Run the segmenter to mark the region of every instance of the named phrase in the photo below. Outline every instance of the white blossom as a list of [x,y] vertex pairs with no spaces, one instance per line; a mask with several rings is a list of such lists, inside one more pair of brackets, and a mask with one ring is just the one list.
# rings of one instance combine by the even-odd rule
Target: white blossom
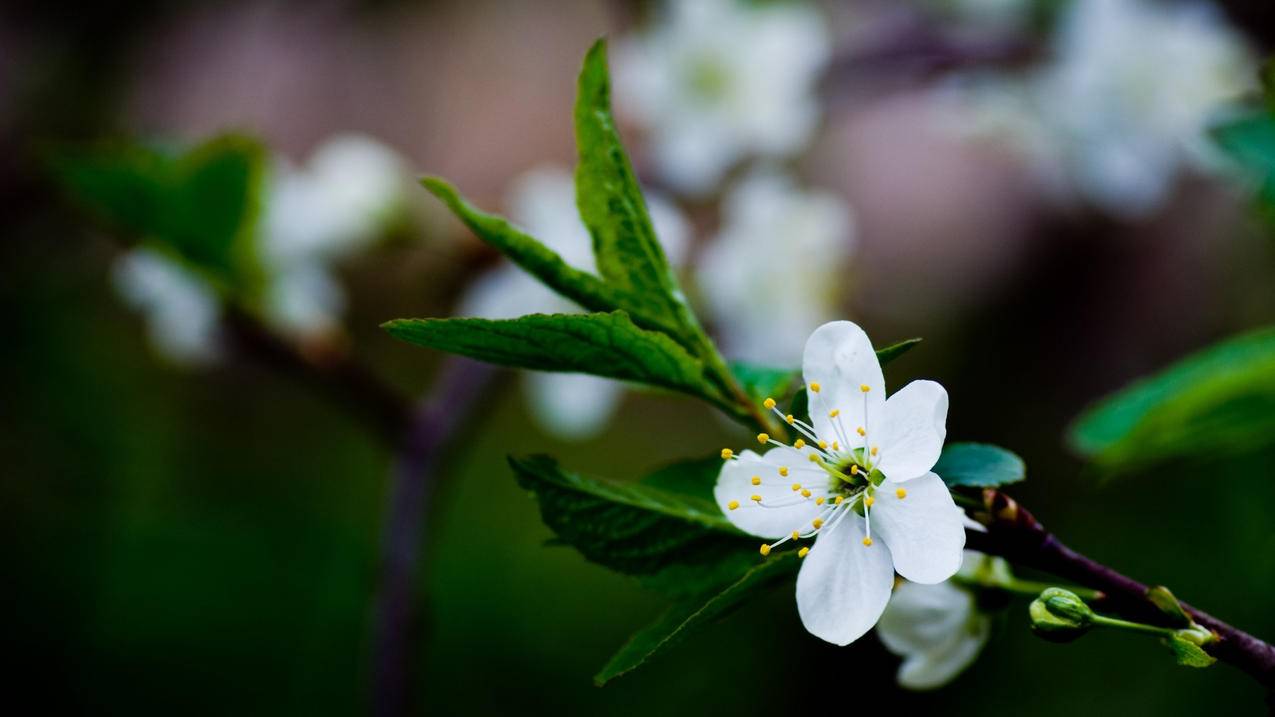
[[[810,425],[791,416],[783,417],[802,437],[789,446],[761,433],[758,442],[776,446],[762,455],[747,450],[736,457],[729,449],[714,492],[717,503],[736,528],[772,541],[761,546],[763,556],[783,544],[816,538],[813,547],[798,550],[803,559],[796,586],[797,609],[808,632],[840,646],[855,641],[876,623],[889,601],[895,572],[916,583],[933,584],[949,579],[960,567],[965,537],[963,518],[943,481],[931,471],[939,457],[946,434],[947,393],[937,382],[913,381],[887,399],[880,365],[866,334],[852,322],[840,321],[821,325],[806,342],[803,365],[812,421]],[[783,415],[770,398],[764,406]]]
[[697,279],[719,335],[725,353],[735,359],[771,365],[795,365],[801,358],[800,346],[817,327],[836,316],[848,275],[848,259],[855,247],[854,219],[847,202],[832,193],[803,189],[773,169],[754,171],[731,190],[724,201],[722,227],[701,254]]
[[[991,632],[991,617],[979,609],[976,593],[954,580],[932,585],[904,582],[896,587],[888,605],[877,626],[877,634],[888,650],[904,658],[897,673],[898,684],[909,689],[924,690],[937,688],[951,681],[976,660]],[[972,579],[980,570],[997,569],[992,565],[1003,560],[967,550],[958,577]]]
[[221,352],[217,340],[217,331],[221,313],[219,300],[213,287],[204,279],[172,258],[150,248],[136,248],[117,259],[113,269],[113,284],[125,303],[144,315],[150,342],[160,354],[178,364],[201,365],[215,360]]
[[748,156],[784,157],[802,149],[820,120],[820,106],[814,90],[821,71],[829,60],[831,48],[825,21],[816,8],[803,2],[752,3],[735,0],[697,0],[693,2],[668,2],[654,27],[616,47],[616,98],[621,110],[648,130],[651,160],[661,177],[679,191],[698,195],[711,190],[730,167]]

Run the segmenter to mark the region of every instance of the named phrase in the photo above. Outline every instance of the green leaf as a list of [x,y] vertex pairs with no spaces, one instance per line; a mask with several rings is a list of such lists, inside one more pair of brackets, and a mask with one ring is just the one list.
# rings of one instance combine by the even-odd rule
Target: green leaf
[[1212,135],[1219,146],[1237,163],[1257,180],[1261,200],[1269,205],[1275,205],[1275,111],[1267,109],[1237,117],[1213,128]]
[[599,40],[591,48],[585,58],[579,80],[574,116],[579,161],[575,175],[577,202],[581,218],[591,235],[598,271],[605,281],[638,302],[665,326],[678,328],[681,335],[694,331],[682,294],[657,237],[636,178],[617,132],[611,110],[605,40]]
[[875,350],[880,364],[883,368],[887,365],[903,355],[922,342],[922,338],[910,338],[898,342],[880,349]]
[[709,597],[688,598],[675,603],[653,623],[636,633],[611,659],[594,678],[594,683],[600,686],[639,667],[652,658],[674,646],[693,631],[727,614],[747,599],[794,574],[800,562],[794,553],[788,552],[756,565],[722,591]]
[[704,502],[716,505],[713,492],[723,461],[718,454],[702,458],[679,461],[668,465],[642,478],[640,482],[644,485],[690,496]]
[[497,215],[483,212],[465,200],[451,184],[438,177],[427,177],[421,180],[423,185],[449,208],[475,235],[507,257],[521,268],[561,295],[592,311],[611,311],[622,308],[629,311],[635,322],[648,328],[662,328],[655,319],[644,318],[640,310],[635,310],[620,292],[608,286],[594,274],[570,266],[558,254],[505,219]]
[[957,442],[945,446],[938,462],[933,469],[948,486],[995,487],[1019,482],[1025,479],[1025,465],[1021,458],[1008,450],[989,444]]
[[1070,433],[1071,445],[1101,468],[1112,473],[1124,472],[1174,458],[1215,460],[1270,445],[1275,439],[1275,328],[1266,328],[1223,341],[1191,356],[1100,401],[1073,424]]
[[1211,656],[1200,646],[1190,641],[1176,636],[1165,638],[1164,643],[1169,647],[1178,665],[1197,668],[1209,667],[1217,661],[1215,657]]
[[418,345],[441,350],[496,364],[537,370],[587,373],[666,388],[712,399],[716,390],[704,381],[702,363],[667,336],[636,327],[624,311],[610,313],[578,314],[535,314],[507,320],[468,318],[429,319],[398,319],[382,325],[394,337]]
[[800,378],[800,372],[792,369],[782,369],[743,362],[730,362],[729,368],[742,388],[758,403],[769,397],[780,397],[788,395],[793,385]]
[[264,149],[254,141],[234,134],[215,138],[184,153],[170,154],[132,143],[59,153],[52,162],[56,174],[75,198],[113,228],[135,240],[152,241],[166,245],[191,264],[230,284],[243,283],[252,278],[255,262],[253,239],[265,159]]
[[638,577],[646,586],[672,596],[693,595],[731,583],[759,561],[754,540],[733,527],[712,500],[640,483],[622,484],[563,471],[551,457],[543,456],[509,459],[520,485],[537,496],[543,521],[561,541],[575,548],[588,559],[616,571]]

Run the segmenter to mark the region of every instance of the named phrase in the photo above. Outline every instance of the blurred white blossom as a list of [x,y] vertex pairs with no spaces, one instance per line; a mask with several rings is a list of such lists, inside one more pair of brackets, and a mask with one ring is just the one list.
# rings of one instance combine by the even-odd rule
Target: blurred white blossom
[[[404,163],[393,151],[373,139],[357,135],[337,135],[315,150],[308,164],[298,169],[279,157],[268,179],[256,236],[264,283],[260,306],[261,316],[271,327],[294,338],[309,338],[336,330],[345,306],[345,294],[333,273],[333,264],[366,247],[383,233],[405,207],[407,175]],[[153,344],[165,355],[184,364],[203,363],[216,358],[215,330],[220,316],[220,300],[209,283],[173,259],[147,248],[129,252],[115,267],[115,286],[126,302],[146,315]]]
[[1053,188],[1077,195],[1114,216],[1130,218],[1145,216],[1163,206],[1181,169],[1208,168],[1213,159],[1204,132],[1209,121],[1229,102],[1238,98],[1252,85],[1254,64],[1243,40],[1212,5],[1200,2],[1151,3],[1146,0],[1075,0],[1064,13],[1052,39],[1048,62],[1023,76],[965,78],[956,90],[967,109],[972,107],[978,128],[992,136],[1010,139],[1031,158]]
[[115,262],[112,280],[117,291],[127,304],[144,315],[150,340],[154,348],[163,356],[180,364],[199,365],[211,362],[218,357],[217,329],[220,317],[220,304],[213,288],[207,281],[182,265],[178,261],[149,248],[138,248],[128,252]]
[[[906,581],[896,587],[877,626],[878,636],[888,649],[904,658],[896,676],[900,686],[917,690],[933,689],[948,683],[975,661],[990,636],[991,618],[978,609],[977,598],[972,591],[949,580],[932,586]],[[994,569],[987,561],[1004,562],[967,549],[957,577],[972,579],[979,570]]]
[[303,336],[327,333],[335,329],[345,308],[345,295],[332,273],[332,264],[362,250],[379,237],[404,207],[407,172],[404,162],[394,151],[370,137],[350,134],[335,136],[318,147],[304,167],[294,167],[282,158],[277,162],[270,180],[261,228],[261,257],[269,279],[263,310],[268,323],[289,334]]
[[[576,209],[574,181],[570,173],[558,167],[540,167],[527,172],[514,181],[507,204],[510,218],[576,268],[596,272],[591,238]],[[563,438],[582,439],[600,433],[621,398],[623,388],[618,382],[582,374],[527,372],[525,376],[528,399],[537,420],[546,429]],[[561,297],[516,266],[506,263],[482,276],[473,283],[457,308],[460,315],[494,318],[511,318],[533,313],[579,313],[580,307]],[[676,267],[683,261],[689,241],[689,225],[671,204],[650,192],[645,193],[652,221],[670,263]]]
[[802,2],[750,3],[734,0],[701,0],[666,3],[658,22],[642,34],[618,45],[615,59],[617,100],[622,110],[649,131],[649,157],[664,180],[679,191],[697,195],[709,191],[732,166],[748,156],[781,157],[801,150],[818,124],[821,109],[814,88],[832,52],[825,20],[814,6]]
[[725,353],[733,359],[780,366],[796,365],[801,358],[804,341],[817,327],[836,317],[847,286],[852,283],[847,265],[856,243],[852,211],[845,201],[832,193],[802,189],[790,178],[772,169],[754,171],[731,189],[724,201],[722,227],[699,258],[697,280],[718,330]]

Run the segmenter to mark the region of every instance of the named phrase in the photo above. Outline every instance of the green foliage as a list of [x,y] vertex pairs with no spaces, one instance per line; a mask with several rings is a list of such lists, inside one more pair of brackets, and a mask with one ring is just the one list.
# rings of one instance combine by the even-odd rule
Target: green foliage
[[181,153],[165,153],[142,145],[125,144],[62,152],[52,159],[56,175],[73,197],[115,230],[134,240],[153,242],[165,246],[208,275],[230,285],[243,285],[252,279],[255,263],[252,241],[265,162],[264,149],[252,139],[226,134]]
[[1098,467],[1112,473],[1124,472],[1174,458],[1213,460],[1267,446],[1275,439],[1275,328],[1266,328],[1223,341],[1193,355],[1100,401],[1077,420],[1070,430],[1070,443],[1083,455],[1093,460]]
[[640,630],[613,656],[594,678],[594,683],[600,686],[643,665],[647,661],[675,645],[689,633],[722,617],[756,594],[790,577],[797,571],[799,560],[794,553],[788,552],[755,565],[722,591],[712,595],[683,599],[673,604],[654,622]]
[[793,385],[800,377],[800,372],[790,369],[781,369],[743,362],[732,362],[729,366],[739,384],[755,403],[760,403],[769,397],[780,397],[788,395]]
[[574,118],[579,161],[575,173],[577,203],[582,220],[592,236],[594,253],[599,272],[607,283],[644,304],[664,325],[677,328],[678,333],[694,332],[684,300],[657,237],[636,178],[615,127],[610,104],[610,84],[607,65],[605,40],[598,40],[587,53],[579,79]]
[[[710,498],[659,488],[660,480],[649,483],[622,484],[563,471],[551,457],[536,456],[509,459],[520,485],[536,495],[543,520],[560,541],[577,549],[589,560],[640,579],[646,586],[672,596],[704,594],[734,581],[759,561],[753,540],[733,527]],[[708,475],[715,478],[718,467],[708,470],[707,462],[697,460],[696,465],[664,470],[701,471],[701,486]]]
[[1217,661],[1215,657],[1211,656],[1199,645],[1189,640],[1176,636],[1164,639],[1165,644],[1169,647],[1178,665],[1197,668],[1209,667]]
[[1232,119],[1215,127],[1212,132],[1215,141],[1241,168],[1253,176],[1258,183],[1259,198],[1269,208],[1275,208],[1275,108],[1264,108]]
[[388,322],[382,326],[396,338],[421,346],[438,349],[499,365],[546,371],[580,372],[667,388],[712,400],[716,398],[713,387],[705,382],[703,364],[666,336],[637,327],[623,311],[613,313],[533,315],[507,320],[468,318],[432,319],[401,319]]
[[1003,448],[988,444],[965,442],[947,444],[933,470],[950,487],[995,487],[1025,481],[1025,464],[1019,456]]

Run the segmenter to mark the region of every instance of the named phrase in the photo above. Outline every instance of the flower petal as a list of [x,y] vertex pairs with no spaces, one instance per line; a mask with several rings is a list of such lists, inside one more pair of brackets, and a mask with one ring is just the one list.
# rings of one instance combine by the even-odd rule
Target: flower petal
[[[810,531],[813,520],[823,508],[816,504],[816,499],[827,495],[828,477],[821,469],[812,467],[803,454],[795,449],[776,447],[762,456],[746,449],[735,459],[724,463],[714,490],[716,502],[730,522],[745,532],[769,539],[776,539],[788,535],[794,530]],[[807,498],[791,488],[795,483],[812,492]],[[762,497],[761,505],[750,499],[754,494]],[[760,486],[752,484],[753,476],[761,480]],[[780,467],[787,469],[787,477],[780,474]],[[739,503],[735,509],[729,508],[732,501]]]
[[937,475],[930,473],[909,482],[899,490],[907,491],[903,499],[888,484],[876,492],[876,502],[871,511],[872,530],[889,546],[895,570],[906,579],[923,584],[934,584],[950,578],[961,566],[966,535],[961,511],[955,504],[947,487]]
[[[860,327],[849,321],[836,321],[822,325],[807,339],[803,359],[803,375],[808,388],[818,384],[821,390],[808,392],[812,423],[820,439],[842,442],[848,448],[862,445],[854,431],[861,426],[867,426],[871,432],[870,420],[880,423],[885,399],[884,381],[880,365],[869,339]],[[830,418],[829,413],[834,410],[839,411],[838,418]],[[870,389],[865,395],[860,386],[866,386]]]
[[947,582],[934,585],[903,583],[895,591],[878,625],[878,635],[889,650],[905,658],[898,671],[898,684],[911,689],[921,690],[936,688],[950,681],[973,662],[987,641],[990,631],[990,618],[976,611],[974,595]]
[[912,381],[885,401],[883,421],[877,422],[881,429],[870,428],[869,440],[880,447],[879,468],[891,482],[903,482],[926,474],[938,461],[946,434],[946,419],[948,407],[947,391],[938,383],[926,380]]
[[889,599],[894,577],[889,551],[880,540],[869,546],[863,545],[864,521],[856,514],[850,513],[836,519],[836,523],[819,534],[815,545],[805,559],[798,575],[796,594],[800,616],[807,630],[825,641],[844,646],[859,638],[877,622]]

